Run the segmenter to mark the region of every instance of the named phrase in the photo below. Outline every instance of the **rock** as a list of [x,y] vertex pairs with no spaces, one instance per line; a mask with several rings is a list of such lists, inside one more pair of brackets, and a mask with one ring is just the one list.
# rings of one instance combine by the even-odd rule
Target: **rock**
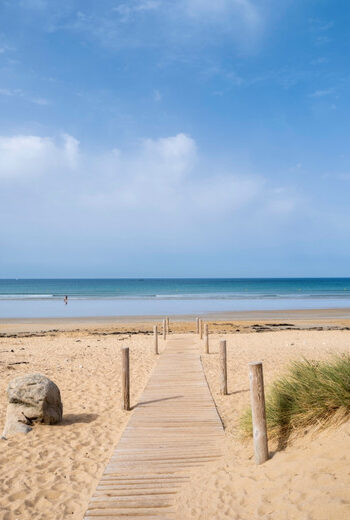
[[5,427],[3,433],[3,437],[16,433],[26,433],[31,430],[30,426],[35,422],[40,422],[46,424],[55,424],[61,421],[63,409],[59,389],[56,384],[46,377],[40,374],[28,374],[28,375],[17,377],[10,382],[8,388],[8,404]]

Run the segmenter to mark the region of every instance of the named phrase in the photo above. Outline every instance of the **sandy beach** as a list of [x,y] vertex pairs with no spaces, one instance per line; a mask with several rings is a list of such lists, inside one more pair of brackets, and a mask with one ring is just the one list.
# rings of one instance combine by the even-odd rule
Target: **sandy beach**
[[[268,391],[269,384],[285,370],[291,360],[303,358],[318,360],[330,358],[336,352],[350,352],[350,331],[279,331],[260,334],[216,335],[212,339],[211,354],[201,356],[211,390],[225,427],[226,440],[223,460],[204,472],[194,474],[191,487],[187,488],[178,498],[179,519],[228,519],[247,520],[256,518],[270,520],[347,520],[350,516],[350,422],[322,431],[303,431],[301,437],[290,439],[286,449],[278,450],[277,443],[270,442],[271,460],[259,467],[254,464],[252,442],[243,442],[239,428],[239,418],[249,403],[248,362],[258,360],[263,361],[265,385]],[[219,392],[218,347],[220,338],[227,340],[228,356],[228,396],[221,396]]]
[[[1,322],[0,333],[0,419],[3,426],[6,407],[6,386],[13,377],[24,373],[40,372],[52,379],[60,387],[64,409],[64,421],[58,426],[37,425],[28,435],[3,439],[0,460],[1,520],[11,520],[83,518],[90,497],[128,419],[129,413],[120,409],[120,348],[125,345],[131,348],[131,379],[132,405],[136,402],[148,379],[155,362],[151,322],[111,323],[58,323],[35,320],[30,324],[17,321]],[[266,387],[285,370],[290,360],[303,358],[324,359],[337,352],[349,352],[350,338],[349,321],[343,318],[313,318],[303,315],[304,319],[284,321],[216,320],[210,323],[210,355],[204,354],[204,345],[198,340],[206,376],[225,428],[225,444],[222,459],[199,473],[194,472],[191,485],[184,488],[178,498],[178,519],[233,519],[246,520],[254,518],[286,520],[346,520],[350,514],[349,470],[350,456],[350,422],[321,432],[305,431],[301,437],[292,439],[285,450],[276,451],[277,446],[271,443],[272,459],[260,467],[255,466],[252,457],[252,445],[241,439],[238,424],[239,417],[249,402],[247,363],[258,359],[263,361]],[[222,337],[228,341],[229,396],[218,395],[218,346]],[[178,333],[193,334],[193,321],[171,321],[171,331]],[[160,339],[160,348],[164,349],[164,342]]]
[[350,130],[348,83],[350,1],[206,0],[0,0],[0,520],[350,520],[350,157],[347,152]]
[[4,520],[27,519],[82,519],[89,499],[120,435],[128,418],[128,413],[121,410],[120,397],[120,373],[121,361],[120,350],[122,346],[130,347],[131,365],[131,399],[134,404],[137,396],[143,389],[155,361],[151,337],[140,334],[131,338],[127,335],[96,336],[80,331],[77,333],[60,333],[46,335],[42,337],[0,339],[1,401],[0,409],[1,425],[3,426],[6,408],[6,388],[9,381],[17,375],[39,372],[51,378],[60,388],[63,404],[63,423],[53,426],[38,425],[27,435],[1,440],[0,469],[0,518]]

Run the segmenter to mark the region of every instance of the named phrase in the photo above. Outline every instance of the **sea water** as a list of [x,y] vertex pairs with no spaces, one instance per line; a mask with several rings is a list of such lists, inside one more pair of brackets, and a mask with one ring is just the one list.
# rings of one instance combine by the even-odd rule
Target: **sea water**
[[[176,314],[193,314],[198,313],[258,310],[312,309],[350,307],[350,278],[259,278],[250,279],[226,278],[148,279],[0,279],[0,318],[34,317],[130,316]],[[68,304],[64,305],[64,296],[68,296]]]

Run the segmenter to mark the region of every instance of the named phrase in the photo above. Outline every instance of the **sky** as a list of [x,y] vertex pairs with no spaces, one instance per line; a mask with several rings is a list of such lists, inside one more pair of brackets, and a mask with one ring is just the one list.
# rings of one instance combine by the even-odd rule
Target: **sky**
[[0,0],[0,278],[63,277],[233,277],[350,276],[350,63],[350,6],[347,0],[126,0]]

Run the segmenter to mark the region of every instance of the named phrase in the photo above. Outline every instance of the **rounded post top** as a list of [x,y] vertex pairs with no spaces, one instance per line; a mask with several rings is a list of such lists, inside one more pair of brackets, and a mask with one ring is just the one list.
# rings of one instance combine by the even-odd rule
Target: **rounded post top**
[[263,361],[254,361],[256,362],[252,362],[248,363],[248,366],[256,366],[264,364],[261,362]]

